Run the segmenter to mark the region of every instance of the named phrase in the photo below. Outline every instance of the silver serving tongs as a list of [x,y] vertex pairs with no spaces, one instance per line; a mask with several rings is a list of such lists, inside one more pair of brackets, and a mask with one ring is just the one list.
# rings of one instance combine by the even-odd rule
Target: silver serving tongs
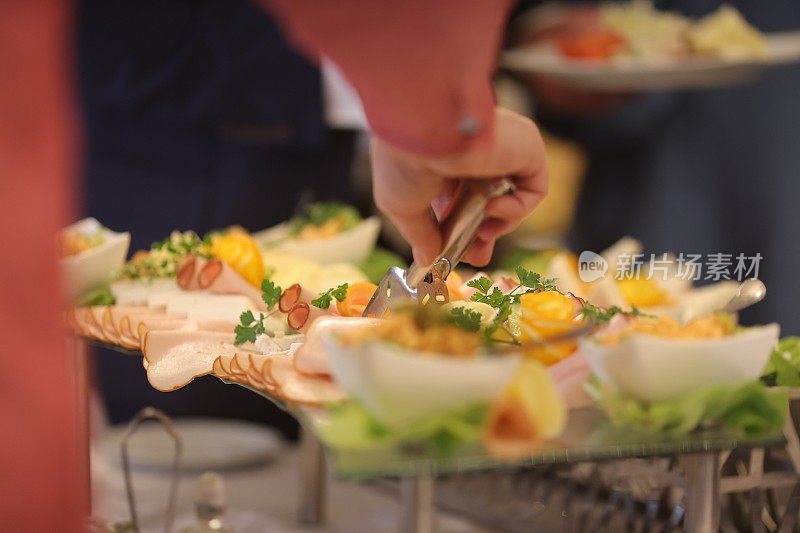
[[444,244],[442,251],[432,265],[419,265],[414,263],[406,270],[396,267],[391,268],[384,277],[363,313],[364,317],[382,317],[388,309],[400,302],[414,299],[425,305],[429,303],[444,304],[450,300],[445,281],[453,268],[457,265],[475,237],[476,231],[485,218],[485,207],[491,199],[513,192],[515,186],[509,178],[503,178],[495,181],[475,180],[466,180],[463,184],[463,189],[446,219],[441,225]]

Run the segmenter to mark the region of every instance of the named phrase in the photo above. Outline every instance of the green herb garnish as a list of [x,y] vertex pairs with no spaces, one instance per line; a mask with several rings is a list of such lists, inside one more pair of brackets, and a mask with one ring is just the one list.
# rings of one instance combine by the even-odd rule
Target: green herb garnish
[[341,225],[339,230],[346,231],[356,226],[362,219],[357,210],[351,206],[335,202],[323,202],[321,203],[313,203],[306,207],[301,214],[293,218],[289,223],[289,234],[295,236],[299,234],[305,226],[309,225],[316,226],[321,226],[333,219],[338,219]]
[[268,310],[272,310],[277,303],[282,293],[281,287],[276,285],[269,279],[265,278],[262,282],[261,287],[262,293],[261,298],[267,306]]
[[265,334],[265,327],[263,322],[266,317],[262,312],[257,320],[252,311],[248,310],[240,314],[240,324],[235,327],[235,339],[234,344],[238,346],[247,342],[255,342],[258,335]]
[[772,385],[791,387],[800,387],[800,337],[790,336],[780,340],[770,356],[770,359],[763,373],[764,375],[763,379]]
[[585,302],[582,311],[582,319],[590,321],[597,324],[601,324],[609,322],[614,315],[621,314],[631,317],[655,317],[651,315],[641,312],[635,305],[628,312],[617,306],[612,306],[606,309],[595,306],[589,302]]
[[190,254],[196,254],[202,257],[208,257],[208,245],[193,231],[182,232],[174,231],[167,237],[152,244],[148,252],[137,252],[131,260],[125,264],[119,272],[118,277],[130,279],[170,278],[176,276],[178,266],[183,259]]
[[[484,328],[484,333],[487,344],[493,342],[508,342],[518,344],[515,338],[505,323],[511,314],[513,305],[519,302],[521,296],[530,293],[555,290],[556,286],[556,280],[552,278],[542,278],[540,274],[528,270],[519,266],[514,269],[518,279],[518,285],[506,294],[496,287],[492,288],[493,284],[491,280],[485,277],[481,277],[467,282],[468,286],[476,289],[476,293],[471,297],[473,301],[484,303],[498,310],[493,321]],[[504,331],[508,336],[508,340],[500,340],[494,335],[499,331]]]
[[482,315],[475,311],[470,310],[464,307],[458,307],[451,309],[448,318],[449,323],[455,326],[468,331],[476,332],[480,330]]
[[552,278],[543,278],[539,273],[528,270],[521,266],[517,266],[514,271],[517,275],[521,286],[537,291],[551,291],[556,290],[557,279]]
[[115,302],[115,298],[108,285],[104,285],[96,289],[89,291],[77,299],[74,303],[75,307],[97,306],[104,305],[113,305]]
[[321,294],[319,297],[311,301],[313,306],[323,309],[328,309],[333,299],[336,299],[336,301],[341,302],[345,299],[349,285],[345,283],[333,288],[329,289]]

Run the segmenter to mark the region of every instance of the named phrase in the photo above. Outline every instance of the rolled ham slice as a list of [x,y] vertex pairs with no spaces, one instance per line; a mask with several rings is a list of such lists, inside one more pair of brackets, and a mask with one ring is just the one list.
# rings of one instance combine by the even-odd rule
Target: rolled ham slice
[[192,254],[184,259],[178,268],[177,275],[177,283],[180,288],[186,290],[195,290],[200,289],[199,278],[200,273],[206,264],[206,260],[199,256]]
[[294,352],[293,363],[295,369],[302,374],[310,376],[328,376],[330,372],[328,365],[328,358],[323,339],[329,332],[346,330],[356,327],[361,327],[379,324],[380,319],[355,317],[325,316],[318,319],[310,326],[306,334],[306,341]]
[[312,301],[317,299],[319,297],[319,293],[306,288],[297,283],[291,285],[284,290],[278,302],[278,309],[280,309],[282,313],[287,313],[296,305],[301,302],[304,302],[310,305]]
[[200,289],[205,289],[214,294],[234,294],[248,297],[256,308],[261,311],[267,311],[266,305],[261,298],[261,291],[250,284],[237,272],[226,263],[218,259],[211,259],[205,264],[198,277],[198,284]]
[[297,303],[304,302],[310,304],[312,300],[316,299],[319,295],[318,293],[302,287],[300,284],[293,284],[283,291],[280,297],[278,304],[279,310],[284,313],[288,313]]
[[[328,316],[334,316],[330,309],[322,309],[304,302],[299,302],[287,313],[287,322],[290,328],[301,333],[305,334],[314,322],[321,318]],[[330,307],[334,307],[332,304]]]

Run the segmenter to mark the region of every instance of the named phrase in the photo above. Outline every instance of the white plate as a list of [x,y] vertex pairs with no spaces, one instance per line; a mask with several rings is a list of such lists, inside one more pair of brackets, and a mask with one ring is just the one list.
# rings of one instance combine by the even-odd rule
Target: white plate
[[740,61],[728,61],[716,58],[701,57],[659,62],[648,62],[631,59],[610,61],[569,59],[560,54],[552,44],[539,44],[508,50],[503,54],[502,65],[508,69],[531,74],[546,75],[564,84],[579,88],[603,91],[641,91],[675,89],[704,88],[733,85],[752,79],[768,66],[787,64],[800,61],[800,32],[766,34],[766,39],[772,56],[764,60]]
[[719,339],[672,339],[647,335],[632,335],[613,345],[602,345],[591,339],[583,339],[580,344],[580,351],[601,381],[615,387],[624,394],[645,402],[654,402],[673,399],[709,386],[738,383],[759,378],[766,364],[767,360],[779,337],[779,327],[776,323],[764,326],[752,327],[742,332]]
[[326,239],[301,240],[288,237],[289,224],[285,223],[256,233],[252,237],[268,252],[272,250],[292,254],[324,264],[343,262],[357,264],[365,260],[374,249],[380,232],[380,219],[374,216],[362,220],[352,229]]
[[[283,442],[276,431],[265,426],[249,422],[227,419],[203,418],[175,418],[174,423],[175,429],[181,437],[183,448],[181,468],[192,470],[222,470],[252,465],[277,458],[283,447]],[[171,469],[173,459],[173,441],[159,423],[147,421],[142,424],[128,443],[132,467],[154,469]],[[121,464],[120,442],[128,425],[112,427],[103,438],[102,449],[105,457],[116,464]]]
[[380,421],[390,426],[400,426],[483,401],[490,401],[498,397],[513,377],[522,360],[517,355],[486,356],[467,359],[434,354],[421,354],[383,342],[369,342],[357,347],[345,347],[338,342],[334,333],[329,333],[323,338],[329,358],[328,363],[336,383],[349,395],[359,400]]
[[82,233],[93,233],[102,229],[105,236],[104,242],[90,249],[73,256],[62,258],[60,262],[69,298],[74,299],[89,291],[99,287],[110,280],[115,271],[122,266],[126,258],[130,242],[130,233],[118,233],[105,228],[94,218],[86,218],[67,227],[65,231],[76,231]]

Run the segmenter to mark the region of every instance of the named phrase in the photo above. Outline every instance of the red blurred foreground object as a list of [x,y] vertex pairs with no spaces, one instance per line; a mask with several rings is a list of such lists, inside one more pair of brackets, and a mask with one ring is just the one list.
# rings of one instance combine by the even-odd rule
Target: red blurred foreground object
[[0,361],[0,410],[2,426],[0,492],[3,531],[48,532],[78,532],[89,509],[86,456],[79,433],[78,394],[74,359],[67,356],[60,318],[61,302],[54,236],[67,219],[72,188],[76,132],[73,126],[69,80],[71,40],[68,31],[71,3],[54,0],[19,0],[3,3],[0,12],[0,159],[0,246],[3,259],[0,263]]

